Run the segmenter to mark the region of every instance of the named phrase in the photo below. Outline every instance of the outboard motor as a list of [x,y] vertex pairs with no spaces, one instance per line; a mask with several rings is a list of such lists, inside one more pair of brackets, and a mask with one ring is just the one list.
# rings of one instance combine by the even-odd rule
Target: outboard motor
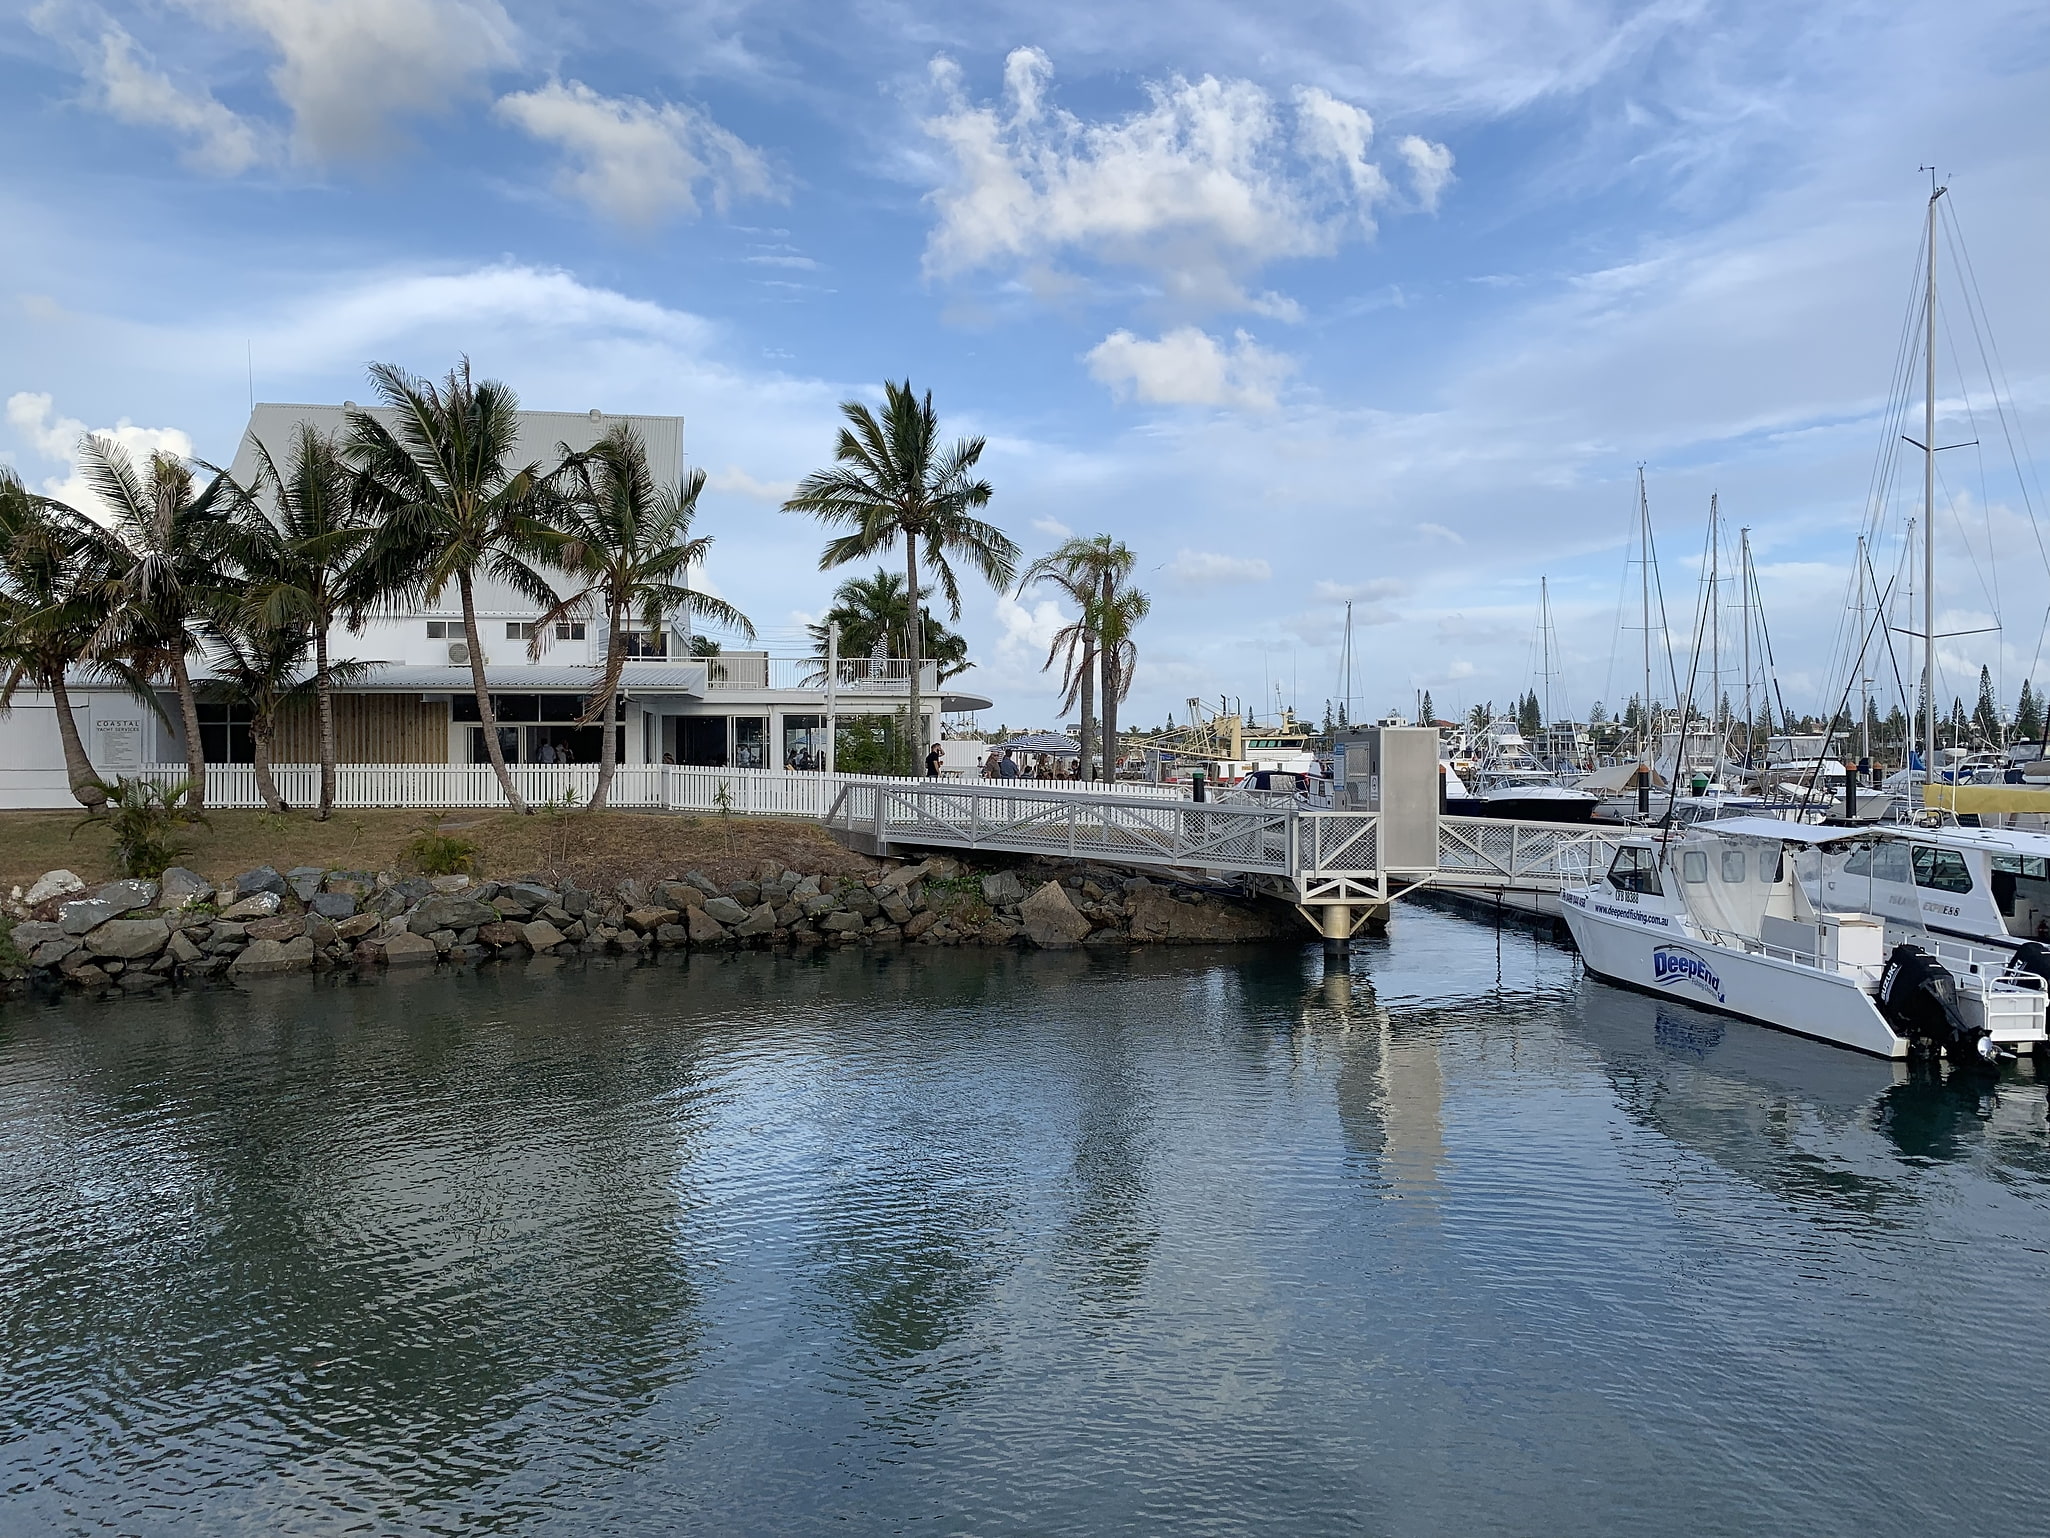
[[1881,977],[1878,995],[1879,1009],[1896,1030],[1917,1046],[1942,1050],[1954,1064],[1983,1063],[1993,1060],[1993,1046],[1982,1031],[1968,1026],[1959,1007],[1955,980],[1942,963],[1918,946],[1904,943],[1894,947]]
[[2046,988],[2050,988],[2050,946],[2038,941],[2029,941],[2018,947],[2013,960],[2013,965],[2016,970],[2033,974],[2044,980]]

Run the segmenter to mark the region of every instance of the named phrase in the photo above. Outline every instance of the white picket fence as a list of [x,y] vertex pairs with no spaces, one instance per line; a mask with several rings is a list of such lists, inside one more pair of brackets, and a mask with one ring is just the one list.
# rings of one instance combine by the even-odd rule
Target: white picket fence
[[[823,818],[845,784],[917,787],[932,783],[918,778],[828,774],[817,772],[630,764],[617,767],[609,801],[616,808]],[[490,808],[507,804],[490,764],[346,764],[337,766],[336,806],[347,808]],[[515,788],[529,805],[587,805],[596,789],[597,765],[510,765]],[[62,773],[35,774],[31,785],[26,771],[0,771],[0,807],[75,808]],[[252,765],[218,764],[207,767],[207,804],[214,809],[263,807]],[[318,764],[273,765],[272,776],[283,799],[295,809],[318,803]],[[1075,781],[941,782],[1014,787],[1040,794],[1087,794],[1105,789]],[[1186,800],[1185,787],[1120,783],[1117,796]],[[181,763],[146,766],[132,773],[168,785],[188,777]]]

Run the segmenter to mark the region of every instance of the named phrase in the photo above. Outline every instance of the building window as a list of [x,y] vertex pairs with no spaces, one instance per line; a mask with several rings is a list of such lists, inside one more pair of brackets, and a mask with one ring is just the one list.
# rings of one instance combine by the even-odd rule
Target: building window
[[512,640],[524,641],[533,639],[535,625],[531,622],[507,622],[505,627],[507,639]]
[[559,641],[584,641],[587,634],[585,622],[558,622],[555,627],[555,639]]
[[789,714],[782,717],[782,766],[787,769],[808,770],[822,770],[825,766],[826,731],[824,715]]
[[762,717],[735,717],[733,721],[734,767],[758,770],[767,767],[766,760],[768,729],[768,720]]
[[462,621],[446,620],[428,620],[426,624],[428,638],[434,640],[463,639]]
[[248,763],[253,761],[253,747],[250,732],[251,711],[243,704],[199,701],[196,705],[203,754],[210,763]]
[[660,631],[639,631],[622,629],[619,633],[624,656],[631,659],[664,659],[668,656],[667,633]]

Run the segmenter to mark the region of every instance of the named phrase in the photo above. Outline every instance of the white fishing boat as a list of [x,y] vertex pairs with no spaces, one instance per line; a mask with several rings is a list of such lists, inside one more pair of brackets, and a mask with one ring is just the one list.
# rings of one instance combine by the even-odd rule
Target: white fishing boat
[[1883,1057],[1901,1058],[1918,1049],[1944,1051],[1955,1061],[1991,1061],[2006,1053],[2042,1050],[2047,1036],[2045,979],[2018,967],[2009,953],[1953,945],[1950,955],[1910,943],[1889,944],[1885,919],[1865,912],[1827,911],[1815,905],[1796,876],[1787,851],[1864,833],[1764,818],[1743,818],[1672,834],[1649,833],[1624,840],[1600,882],[1561,894],[1563,916],[1590,972],[1609,980]]
[[1917,931],[2013,951],[2032,945],[2031,961],[2040,951],[2050,963],[2050,879],[2050,834],[2019,830],[1882,823],[1869,829],[1839,830],[1847,837],[1818,847],[1801,871],[1803,886],[1817,906],[1830,911],[1861,911],[1881,917],[1906,940]]

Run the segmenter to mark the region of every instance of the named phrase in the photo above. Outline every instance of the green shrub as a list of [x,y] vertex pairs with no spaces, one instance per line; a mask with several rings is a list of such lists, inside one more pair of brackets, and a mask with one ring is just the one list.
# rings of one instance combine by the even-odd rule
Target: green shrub
[[414,836],[406,846],[406,857],[422,873],[431,877],[467,873],[473,870],[478,847],[474,841],[457,834],[443,832],[440,826],[446,814],[437,814],[429,819],[429,826]]
[[175,837],[181,827],[196,825],[210,826],[205,817],[184,804],[192,782],[183,780],[166,786],[138,778],[122,777],[109,790],[109,798],[101,812],[83,819],[74,829],[72,836],[88,827],[101,828],[113,833],[115,863],[126,877],[155,879],[188,852],[190,846]]

